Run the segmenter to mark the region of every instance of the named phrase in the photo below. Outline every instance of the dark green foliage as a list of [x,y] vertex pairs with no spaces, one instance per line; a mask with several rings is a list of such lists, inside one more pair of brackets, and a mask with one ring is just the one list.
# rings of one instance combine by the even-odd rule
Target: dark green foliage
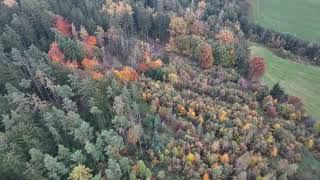
[[169,35],[168,28],[170,21],[170,19],[168,15],[163,13],[159,13],[154,16],[153,15],[152,27],[151,32],[153,37],[159,39],[159,40],[164,42],[168,39]]
[[137,31],[140,33],[141,37],[145,38],[149,36],[149,32],[151,31],[152,23],[152,16],[151,11],[139,5],[134,7],[134,11],[135,13],[133,15],[134,20],[137,27]]
[[262,102],[265,97],[269,95],[269,89],[266,87],[264,87],[259,90],[258,91],[257,96],[256,94],[256,99],[260,102]]
[[280,100],[284,100],[282,99],[286,98],[286,95],[284,91],[281,87],[279,83],[280,82],[276,83],[273,87],[270,92],[270,95],[274,98]]
[[11,52],[11,49],[14,48],[20,49],[24,46],[22,44],[20,35],[16,33],[16,31],[10,27],[11,26],[6,25],[3,32],[2,32],[0,40],[3,46],[5,52]]
[[13,14],[13,18],[11,22],[11,26],[16,30],[17,30],[18,34],[22,34],[23,35],[21,38],[23,43],[24,41],[25,45],[25,46],[29,46],[33,43],[34,39],[36,39],[34,30],[31,26],[31,24],[28,19],[24,18],[26,17],[21,17],[15,14],[14,16]]
[[147,116],[143,119],[142,123],[145,127],[150,129],[155,127],[154,126],[154,125],[157,120],[157,117],[153,116],[149,116],[151,115]]
[[248,77],[249,73],[249,64],[248,60],[250,59],[249,49],[248,48],[248,44],[247,40],[246,40],[241,36],[243,35],[238,35],[239,37],[239,43],[237,43],[236,52],[236,66],[238,71],[242,76],[247,77]]
[[5,92],[5,85],[6,83],[10,83],[16,85],[18,84],[18,79],[20,79],[22,78],[20,73],[16,73],[19,71],[15,65],[13,64],[12,63],[10,58],[8,54],[4,52],[4,49],[1,43],[0,44],[0,94],[6,93]]
[[215,52],[214,54],[215,58],[214,58],[216,63],[224,67],[233,67],[235,64],[235,57],[232,51],[233,51],[233,48],[229,46],[225,45],[217,45],[215,48]]
[[168,54],[166,53],[164,53],[162,57],[162,62],[165,64],[169,64],[170,63],[170,59]]
[[151,78],[155,80],[158,80],[163,81],[164,79],[165,73],[161,68],[159,69],[155,69],[157,70],[151,69],[149,69],[145,72],[146,76]]
[[81,62],[83,59],[85,54],[84,50],[81,45],[78,41],[74,41],[70,38],[68,37],[64,37],[57,35],[56,39],[59,46],[59,47],[64,54],[65,55],[65,59],[71,60],[75,60]]

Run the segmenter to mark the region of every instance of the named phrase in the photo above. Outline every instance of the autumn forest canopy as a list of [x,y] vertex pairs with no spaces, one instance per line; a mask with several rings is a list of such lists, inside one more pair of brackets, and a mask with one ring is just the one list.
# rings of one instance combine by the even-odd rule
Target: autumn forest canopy
[[309,167],[308,163],[320,164],[320,121],[316,121],[306,110],[302,98],[287,93],[278,82],[270,89],[261,79],[267,71],[266,58],[250,55],[250,41],[259,41],[277,48],[283,48],[307,59],[312,64],[319,64],[320,46],[300,39],[266,29],[249,21],[251,3],[246,0],[79,0],[0,0],[0,179],[66,179],[77,180],[128,179],[132,180],[199,179],[299,179],[303,178],[314,179],[320,176],[320,172]]

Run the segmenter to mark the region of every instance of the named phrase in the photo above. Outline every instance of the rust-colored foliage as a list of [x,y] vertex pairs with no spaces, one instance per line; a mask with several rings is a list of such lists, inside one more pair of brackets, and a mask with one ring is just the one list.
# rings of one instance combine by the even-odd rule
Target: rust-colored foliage
[[177,105],[179,106],[177,106],[179,114],[182,115],[186,114],[187,112],[184,106],[180,104]]
[[48,50],[48,55],[49,57],[52,61],[62,63],[64,59],[64,55],[60,49],[59,48],[58,44],[55,42],[53,42],[50,47],[49,52]]
[[278,154],[278,149],[276,147],[272,147],[270,151],[270,156],[272,157],[276,157]]
[[199,20],[195,20],[192,25],[192,26],[191,30],[193,34],[202,36],[203,35],[207,32],[208,32],[209,28],[207,24],[204,22]]
[[87,69],[91,70],[100,65],[98,61],[98,60],[93,59],[93,60],[85,58],[82,62],[83,67],[86,69]]
[[188,116],[192,118],[194,118],[196,115],[195,111],[193,110],[195,109],[189,108],[188,112],[187,113]]
[[71,24],[66,21],[62,16],[56,16],[54,19],[54,23],[55,29],[59,32],[64,36],[71,36]]
[[206,69],[212,67],[213,63],[213,51],[211,45],[207,43],[205,43],[202,48],[202,50],[200,56],[200,65],[201,67]]
[[292,104],[295,108],[297,110],[301,109],[301,108],[303,105],[301,98],[296,96],[289,96],[288,100],[288,104]]
[[92,78],[95,80],[97,80],[101,79],[104,75],[100,72],[98,72],[94,71],[93,73],[92,71]]
[[229,156],[228,154],[223,154],[220,158],[221,163],[228,163],[230,161]]
[[260,57],[254,57],[250,62],[250,76],[252,80],[256,80],[263,76],[266,70],[266,66],[264,60],[264,58]]
[[65,65],[67,67],[70,69],[74,69],[72,70],[77,69],[79,68],[79,64],[75,61],[73,62],[66,62]]
[[114,70],[115,75],[121,80],[126,81],[135,81],[139,79],[139,75],[138,74],[133,68],[129,67],[124,67],[122,70],[118,71],[119,70]]
[[203,174],[202,180],[210,180],[209,174],[206,172]]
[[216,38],[221,42],[219,43],[226,44],[233,44],[235,42],[235,38],[233,32],[230,32],[232,31],[225,29],[223,29],[219,31],[217,35],[216,33]]
[[242,128],[242,129],[247,130],[251,129],[252,125],[251,123],[245,123]]
[[142,62],[139,66],[139,71],[142,72],[146,72],[148,69],[148,64],[143,62],[143,64]]
[[97,45],[97,41],[95,36],[90,36],[86,38],[85,41],[86,44],[92,46],[96,46]]
[[152,69],[157,69],[161,67],[162,65],[162,61],[160,59],[156,59],[158,60],[153,61],[149,63],[148,62],[148,67]]
[[162,60],[158,59],[157,60],[149,62],[150,63],[146,63],[144,62],[139,65],[139,71],[141,72],[145,72],[149,69],[153,69],[154,70],[159,69],[162,65]]

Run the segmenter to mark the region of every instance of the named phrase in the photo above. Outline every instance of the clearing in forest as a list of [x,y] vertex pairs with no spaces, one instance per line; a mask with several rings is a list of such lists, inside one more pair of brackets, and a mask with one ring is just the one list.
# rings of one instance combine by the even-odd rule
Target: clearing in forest
[[286,92],[291,95],[300,96],[303,100],[305,107],[308,111],[316,120],[320,120],[320,113],[319,109],[320,105],[320,68],[313,66],[302,64],[296,63],[290,60],[281,58],[276,55],[270,51],[266,48],[258,45],[252,45],[251,48],[251,52],[253,56],[260,56],[265,58],[267,66],[267,71],[264,77],[264,80],[271,89],[275,83],[279,82]]

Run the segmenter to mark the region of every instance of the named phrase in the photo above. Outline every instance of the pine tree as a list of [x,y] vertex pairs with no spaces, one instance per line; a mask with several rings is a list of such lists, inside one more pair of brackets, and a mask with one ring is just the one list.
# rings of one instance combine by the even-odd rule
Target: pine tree
[[23,48],[23,44],[21,40],[21,36],[13,29],[10,26],[6,25],[1,36],[0,37],[0,41],[2,44],[4,48],[4,51],[8,53],[9,51],[10,53],[12,48],[21,49]]
[[60,179],[65,175],[68,173],[68,169],[63,163],[58,161],[57,158],[55,158],[49,155],[50,154],[45,154],[44,157],[44,167],[46,168],[48,177],[51,178],[56,179]]
[[112,159],[109,159],[108,162],[108,167],[105,171],[106,177],[111,180],[114,180],[121,179],[122,173],[119,163]]
[[285,93],[283,89],[281,87],[279,82],[277,82],[273,87],[270,92],[270,95],[274,98],[279,100],[283,100],[284,97],[285,99]]

